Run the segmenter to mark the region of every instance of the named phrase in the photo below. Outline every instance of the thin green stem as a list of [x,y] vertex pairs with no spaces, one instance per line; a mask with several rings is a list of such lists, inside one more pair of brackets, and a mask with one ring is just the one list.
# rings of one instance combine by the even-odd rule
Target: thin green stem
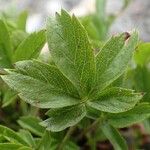
[[96,128],[98,126],[100,122],[100,118],[96,120],[88,127],[78,136],[78,139],[80,139],[89,132]]
[[68,140],[75,129],[75,126],[71,127],[70,127],[62,141],[58,147],[58,149],[56,150],[62,150],[67,140]]

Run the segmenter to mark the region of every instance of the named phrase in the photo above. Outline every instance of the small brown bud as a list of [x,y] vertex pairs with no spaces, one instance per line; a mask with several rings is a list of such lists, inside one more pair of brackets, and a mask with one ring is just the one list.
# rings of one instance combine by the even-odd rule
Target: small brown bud
[[125,37],[125,41],[131,36],[128,32],[124,32]]

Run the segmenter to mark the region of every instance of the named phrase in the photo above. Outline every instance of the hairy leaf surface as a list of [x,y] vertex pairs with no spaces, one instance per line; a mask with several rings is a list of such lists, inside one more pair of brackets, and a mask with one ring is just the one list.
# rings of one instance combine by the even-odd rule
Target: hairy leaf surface
[[85,30],[75,16],[71,17],[63,10],[62,9],[61,15],[57,14],[55,20],[50,19],[48,20],[47,29],[47,37],[50,51],[53,59],[55,63],[62,72],[71,80],[78,90],[81,95],[81,96],[85,96],[91,89],[91,85],[93,85],[93,81],[95,76],[95,67],[94,56],[93,51],[89,42],[87,34]]
[[84,105],[75,105],[77,106],[66,107],[58,109],[50,109],[47,113],[47,114],[49,117],[48,119],[42,122],[41,121],[41,125],[46,127],[47,129],[52,131],[53,132],[57,132],[63,130],[68,127],[72,126],[76,124],[84,117],[85,117],[86,113],[86,109]]
[[[27,102],[37,107],[44,108],[54,108],[63,107],[67,106],[74,105],[80,102],[81,101],[77,98],[72,96],[69,90],[74,87],[73,86],[69,80],[63,76],[55,66],[52,66],[38,62],[33,63],[32,61],[27,61],[27,63],[25,62],[20,62],[16,64],[16,67],[19,72],[13,72],[9,71],[9,75],[2,76],[3,80],[13,89],[17,91],[20,97]],[[35,64],[38,63],[38,65]]]
[[100,93],[96,100],[89,101],[88,104],[90,106],[101,111],[113,113],[117,113],[126,111],[132,109],[135,105],[142,97],[141,93],[134,93],[133,90],[126,89],[122,88],[109,88],[111,89],[107,89]]
[[121,36],[113,37],[109,40],[98,54],[96,57],[97,78],[97,82],[98,90],[101,89],[103,89],[109,85],[115,80],[124,72],[127,67],[128,64],[132,57],[134,51],[137,45],[138,41],[138,36],[137,32],[133,32],[128,40],[125,43],[125,35],[123,34],[119,35]]

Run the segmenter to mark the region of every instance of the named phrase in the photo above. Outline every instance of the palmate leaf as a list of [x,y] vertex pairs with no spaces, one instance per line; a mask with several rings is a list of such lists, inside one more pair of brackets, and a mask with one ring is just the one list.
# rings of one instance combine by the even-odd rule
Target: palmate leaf
[[85,105],[84,105],[80,104],[82,105],[77,105],[75,106],[57,109],[50,109],[47,113],[47,114],[49,117],[48,119],[41,123],[41,125],[46,127],[49,131],[50,130],[54,132],[57,132],[63,130],[68,127],[72,126],[78,123],[81,119],[85,117],[86,113],[86,110]]
[[79,22],[75,16],[71,17],[70,17],[68,13],[63,10],[62,9],[61,14],[61,15],[57,14],[55,20],[49,19],[47,25],[47,38],[50,51],[53,59],[55,63],[62,72],[71,80],[78,90],[80,94],[82,97],[88,94],[88,93],[91,89],[95,75],[95,71],[94,54],[91,46],[88,39],[87,34],[85,30],[81,24]]
[[[126,68],[132,56],[134,48],[137,45],[138,37],[135,31],[127,41],[125,41],[125,34],[121,34],[118,36],[112,38],[102,49],[95,58],[85,30],[83,27],[75,17],[70,17],[66,12],[62,10],[61,15],[57,14],[56,18],[48,21],[47,30],[47,37],[53,63],[55,64],[50,65],[37,61],[23,61],[16,63],[14,70],[5,70],[9,73],[1,78],[13,89],[17,91],[19,96],[24,100],[34,106],[42,108],[51,108],[48,112],[49,118],[41,124],[51,131],[60,131],[76,124],[87,115],[93,118],[93,114],[98,111],[102,112],[109,112],[119,114],[117,113],[128,111],[134,107],[141,97],[141,95],[130,90],[119,88],[105,89],[109,85],[121,75]],[[95,110],[89,113],[88,113],[88,108]],[[96,59],[96,65],[94,64]]]
[[132,57],[134,50],[136,47],[138,43],[138,36],[137,32],[133,32],[128,40],[125,43],[125,35],[123,35],[123,34],[117,37],[112,37],[105,45],[102,49],[97,55],[96,58],[97,76],[97,89],[100,90],[104,89],[120,76],[125,70],[126,69],[128,64]]
[[150,117],[150,105],[148,104],[140,104],[134,108],[133,109],[126,112],[115,114],[108,114],[107,119],[109,123],[115,127],[120,128],[127,127],[134,124],[142,121],[149,117]]
[[88,104],[90,106],[101,111],[107,112],[114,113],[124,112],[133,108],[136,104],[142,97],[142,94],[138,93],[134,93],[133,90],[132,90],[121,88],[113,87],[115,88],[110,88],[103,91],[102,91],[96,99],[96,100],[89,101]]
[[35,61],[22,61],[24,62],[20,62],[16,63],[16,67],[18,72],[8,72],[11,74],[2,76],[2,78],[10,87],[18,92],[20,97],[27,102],[37,107],[44,108],[56,108],[74,105],[80,102],[77,96],[78,95],[72,95],[77,92],[76,91],[74,87],[70,81],[54,66],[48,65],[41,62]]

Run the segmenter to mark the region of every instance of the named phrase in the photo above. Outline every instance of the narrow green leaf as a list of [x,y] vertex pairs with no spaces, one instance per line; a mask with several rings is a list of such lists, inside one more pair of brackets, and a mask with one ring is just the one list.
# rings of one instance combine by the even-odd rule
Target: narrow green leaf
[[34,150],[32,148],[28,147],[22,147],[17,150]]
[[[139,65],[134,69],[132,70],[131,75],[133,75],[128,77],[131,81],[130,80],[130,85],[136,89],[136,91],[143,91],[145,93],[143,97],[143,99],[145,102],[149,102],[150,98],[150,71],[149,66],[145,65],[141,66]],[[132,80],[133,84],[133,86],[131,83]]]
[[144,128],[148,135],[149,133],[150,135],[150,118],[146,119],[143,121]]
[[105,11],[106,7],[106,0],[96,0],[96,14],[99,18],[101,20],[105,20],[106,19],[106,15]]
[[104,134],[109,140],[113,146],[115,150],[128,150],[128,149],[127,145],[125,141],[118,131],[110,125],[109,124],[105,124],[102,126],[102,130]]
[[[38,62],[32,63],[32,61],[26,61],[24,62],[26,63],[22,62],[16,64],[16,67],[19,72],[20,73],[17,73],[9,71],[10,73],[11,74],[2,76],[2,78],[9,86],[10,87],[18,92],[20,97],[21,98],[32,105],[37,107],[44,108],[57,108],[74,105],[79,103],[81,101],[76,97],[72,96],[73,93],[71,92],[70,91],[73,86],[62,74],[55,66],[52,66]],[[30,68],[32,65],[32,69]]]
[[98,30],[95,25],[92,19],[94,18],[92,17],[94,16],[91,15],[87,16],[85,18],[85,16],[81,18],[80,19],[80,20],[82,24],[85,28],[87,32],[89,37],[93,40],[95,41],[96,40],[100,42],[99,39],[100,39],[99,36]]
[[22,41],[26,39],[28,35],[29,34],[20,30],[16,30],[12,32],[10,36],[11,41],[13,48],[14,52],[15,51]]
[[76,89],[70,81],[54,66],[34,60],[32,61],[28,60],[30,61],[25,61],[17,62],[15,67],[17,70],[19,72],[25,75],[29,75],[29,76],[34,78],[35,79],[41,80],[46,82],[47,83],[52,85],[53,87],[58,88],[62,90],[66,93],[76,97],[79,97],[78,93]]
[[113,37],[109,40],[98,54],[96,57],[97,76],[97,82],[98,90],[100,89],[104,89],[120,76],[125,70],[131,59],[134,51],[137,45],[138,41],[138,36],[137,32],[133,32],[128,40],[125,43],[125,36],[124,34],[118,35],[120,36]]
[[57,14],[55,19],[49,19],[47,25],[47,35],[48,43],[51,53],[53,59],[55,63],[62,72],[71,80],[78,90],[81,95],[81,96],[85,96],[91,89],[95,75],[95,67],[94,56],[93,51],[89,42],[87,34],[85,30],[75,16],[71,17],[63,10],[62,9],[61,15]]
[[24,12],[21,12],[17,20],[17,22],[18,28],[24,31],[26,31],[26,25],[28,14],[28,12],[26,11],[22,11]]
[[[36,149],[41,150],[47,150],[51,148],[52,148],[52,138],[50,132],[48,131],[44,131],[46,132],[42,132],[44,133],[39,143],[39,146],[38,144]],[[54,149],[52,149],[52,150],[53,150]]]
[[0,68],[9,67],[11,66],[12,50],[11,44],[10,41],[9,32],[8,34],[7,28],[3,21],[1,19],[0,21]]
[[36,147],[35,142],[33,138],[33,137],[29,131],[21,129],[21,131],[20,129],[18,134],[21,138],[22,136],[22,140],[23,138],[25,142],[26,140],[26,144],[27,142],[29,146],[33,148],[35,148]]
[[141,104],[137,106],[131,110],[130,110],[126,112],[115,114],[108,114],[107,118],[109,123],[115,127],[120,128],[126,127],[131,125],[142,121],[149,117],[150,117],[150,105],[146,104]]
[[10,129],[1,125],[0,126],[0,135],[4,136],[7,140],[14,143],[18,143],[22,144],[26,146],[28,146],[28,145],[17,133]]
[[74,106],[68,107],[57,109],[50,109],[47,113],[47,114],[49,117],[48,119],[42,122],[41,121],[41,125],[45,127],[49,130],[53,132],[57,132],[65,129],[68,127],[73,126],[79,122],[84,116],[85,118],[86,113],[86,109],[84,105],[78,105]]
[[7,106],[11,103],[17,98],[17,94],[13,91],[7,87],[7,90],[5,91],[3,96],[2,107],[6,107]]
[[23,40],[16,50],[13,56],[13,61],[15,62],[17,61],[29,59],[38,57],[39,54],[41,50],[45,43],[46,38],[45,37],[45,30],[42,30],[38,32],[35,32],[31,34],[24,40]]
[[142,98],[142,94],[140,93],[134,93],[133,90],[126,89],[122,88],[117,88],[111,88],[107,89],[100,93],[96,100],[89,101],[88,104],[90,106],[101,111],[113,113],[117,113],[127,111],[133,108],[136,104]]
[[0,149],[3,150],[17,150],[23,146],[18,144],[4,143],[0,143]]
[[134,56],[135,61],[138,65],[142,65],[142,66],[150,61],[150,43],[140,43],[137,48]]
[[68,141],[66,144],[65,146],[64,144],[64,149],[62,150],[80,150],[79,146],[78,146],[74,143],[72,141]]
[[28,116],[23,116],[25,117],[21,117],[18,121],[19,125],[23,128],[28,130],[36,135],[41,136],[43,135],[44,131],[44,127],[43,127],[40,125],[39,124],[41,121],[42,120],[36,117]]

